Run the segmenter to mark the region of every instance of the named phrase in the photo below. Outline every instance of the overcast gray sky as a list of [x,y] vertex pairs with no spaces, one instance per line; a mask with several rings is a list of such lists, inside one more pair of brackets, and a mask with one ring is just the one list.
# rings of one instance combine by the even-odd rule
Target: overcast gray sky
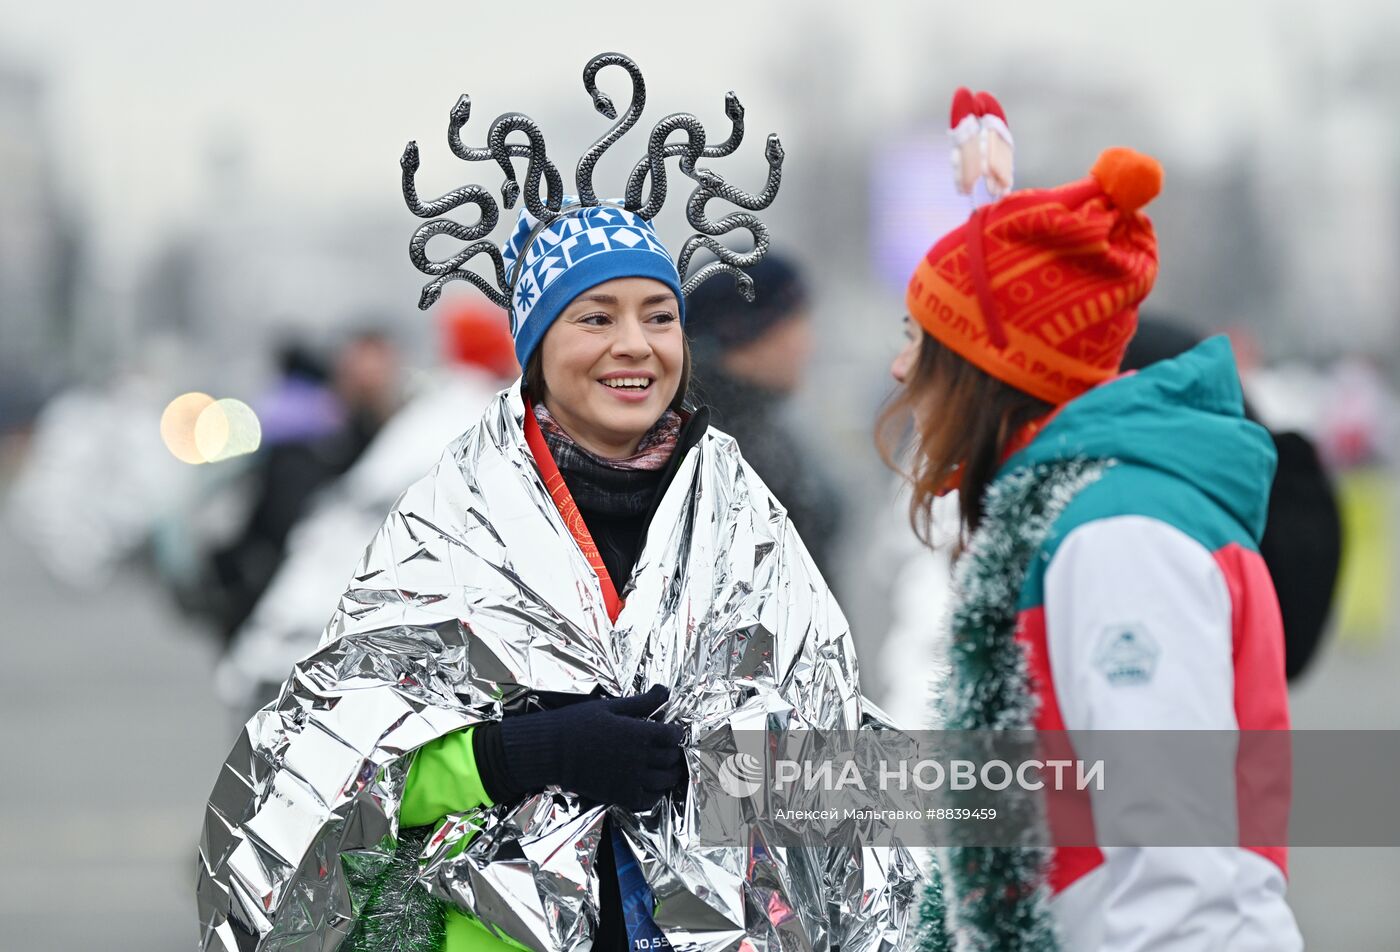
[[[44,4],[3,0],[0,4],[0,55],[39,68],[49,84],[57,155],[68,188],[81,188],[80,206],[101,222],[101,248],[136,253],[167,225],[198,215],[209,147],[225,134],[246,144],[253,183],[261,193],[298,195],[314,205],[397,199],[392,181],[398,152],[411,136],[439,143],[444,113],[460,90],[472,91],[482,117],[510,108],[536,113],[567,105],[578,109],[581,129],[590,119],[577,74],[589,55],[607,47],[628,52],[642,63],[657,103],[648,114],[679,107],[700,111],[692,91],[737,88],[761,126],[780,126],[783,111],[801,104],[804,69],[819,73],[825,64],[803,59],[804,20],[822,20],[820,32],[846,44],[859,88],[833,106],[831,134],[863,129],[920,108],[918,78],[947,73],[934,87],[976,84],[979,64],[1038,63],[1094,81],[1138,84],[1143,108],[1154,110],[1184,145],[1205,150],[1222,128],[1271,120],[1290,107],[1283,71],[1299,67],[1289,47],[1306,47],[1314,56],[1341,56],[1351,41],[1387,4],[1365,0],[1321,4],[1187,0],[1154,5],[1116,2],[1027,3],[749,2],[419,3],[244,2],[234,5],[168,0]],[[856,101],[859,114],[834,114]]]

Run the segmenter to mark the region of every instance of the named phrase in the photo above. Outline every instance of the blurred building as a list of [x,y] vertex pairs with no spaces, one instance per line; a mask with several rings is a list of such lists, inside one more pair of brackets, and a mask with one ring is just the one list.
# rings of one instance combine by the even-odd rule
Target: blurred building
[[45,86],[38,74],[0,60],[0,380],[7,381],[0,389],[0,423],[33,402],[33,391],[51,388],[67,370],[74,329],[72,278],[78,267],[76,232],[63,213],[53,159],[54,148],[44,114]]
[[1264,171],[1270,229],[1287,236],[1285,267],[1296,290],[1285,312],[1290,351],[1332,356],[1359,353],[1381,356],[1392,373],[1400,371],[1396,350],[1396,328],[1400,326],[1400,184],[1400,69],[1389,47],[1383,50],[1359,37],[1353,55],[1313,66],[1314,83],[1297,85],[1300,106],[1296,123],[1259,168]]
[[[166,336],[186,341],[192,348],[193,369],[201,378],[190,385],[244,393],[267,377],[277,345],[290,337],[321,343],[332,342],[365,314],[403,316],[407,339],[431,337],[427,330],[413,334],[415,290],[404,249],[409,224],[350,203],[332,207],[296,196],[273,194],[253,177],[248,145],[234,135],[222,135],[203,156],[206,199],[197,212],[175,225],[156,249],[135,287],[136,337]],[[386,192],[397,188],[397,179],[387,175]]]

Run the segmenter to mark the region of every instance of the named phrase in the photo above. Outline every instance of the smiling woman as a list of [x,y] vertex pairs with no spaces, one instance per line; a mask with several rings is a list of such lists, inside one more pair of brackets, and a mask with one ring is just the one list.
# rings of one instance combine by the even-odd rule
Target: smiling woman
[[613,279],[586,291],[571,301],[544,337],[541,348],[531,358],[525,372],[524,389],[528,397],[545,408],[582,447],[604,458],[622,458],[634,454],[644,435],[661,420],[667,409],[679,412],[688,393],[691,353],[680,322],[680,305],[674,293],[659,281],[636,277]]
[[[277,702],[254,717],[211,800],[201,850],[200,909],[205,949],[277,949],[315,934],[318,949],[470,952],[760,947],[860,951],[904,946],[918,867],[901,848],[868,857],[853,830],[791,860],[746,833],[721,846],[703,841],[692,811],[715,794],[687,769],[692,752],[732,744],[736,727],[856,729],[867,721],[849,627],[782,506],[704,409],[689,404],[685,293],[715,274],[739,279],[767,253],[767,228],[750,213],[709,220],[710,200],[762,211],[776,194],[783,151],[770,136],[768,184],[752,195],[693,163],[730,154],[742,139],[742,106],[729,96],[730,138],[708,146],[698,119],[679,113],[663,119],[621,202],[599,201],[592,187],[592,165],[640,112],[644,87],[632,61],[609,52],[592,59],[583,76],[596,107],[618,123],[578,163],[577,198],[566,196],[535,123],[518,113],[504,113],[488,136],[495,153],[461,144],[470,100],[453,109],[448,141],[468,162],[530,154],[524,187],[509,178],[502,193],[525,204],[503,249],[483,240],[499,212],[485,188],[468,186],[426,203],[415,194],[416,146],[403,153],[405,203],[424,219],[470,202],[482,209],[476,229],[442,218],[421,226],[409,250],[430,279],[421,302],[430,307],[445,283],[465,280],[508,309],[515,354],[525,371],[444,454],[436,469],[405,492],[368,548],[317,652],[298,664]],[[673,259],[651,224],[666,194],[664,159],[680,154],[698,184],[686,214],[696,231]],[[604,67],[632,74],[633,100],[624,114],[594,84]],[[452,259],[429,260],[426,242],[440,234],[471,242]],[[752,249],[736,253],[713,238],[736,222],[753,236]],[[476,255],[491,256],[496,283],[458,267]],[[692,138],[684,145],[666,137],[677,122]],[[718,259],[689,268],[698,250]]]
[[[390,947],[418,952],[497,952],[516,948],[620,950],[727,945],[739,934],[767,946],[801,928],[803,947],[859,950],[908,933],[917,867],[898,849],[873,876],[843,875],[820,887],[794,873],[769,882],[771,857],[734,858],[734,848],[706,846],[682,820],[686,807],[714,795],[687,770],[687,749],[715,746],[744,723],[850,730],[867,723],[849,628],[781,504],[745,463],[733,439],[709,426],[708,410],[687,403],[691,362],[679,273],[647,220],[614,205],[570,205],[546,226],[524,211],[504,249],[515,352],[525,372],[445,454],[433,472],[406,491],[368,549],[317,652],[298,665],[277,703],[259,713],[244,737],[259,738],[256,757],[310,758],[326,776],[362,770],[370,760],[336,763],[319,736],[376,736],[379,771],[361,787],[319,791],[317,802],[337,803],[332,820],[310,808],[308,842],[335,844],[342,861],[263,856],[263,824],[287,822],[270,798],[263,816],[265,782],[222,785],[210,801],[200,902],[206,949],[234,949],[227,928],[261,929],[264,946],[307,926],[295,908],[245,913],[236,897],[265,884],[267,867],[326,870],[339,879],[297,882],[326,909],[343,900],[346,926],[349,952]],[[831,842],[825,868],[861,868],[859,842]],[[407,704],[425,715],[367,726],[368,711],[398,712]],[[238,748],[226,769],[242,771],[250,753]],[[284,704],[314,712],[288,720]],[[223,817],[243,817],[226,836]],[[756,891],[783,895],[755,904]],[[542,855],[538,843],[567,843]]]

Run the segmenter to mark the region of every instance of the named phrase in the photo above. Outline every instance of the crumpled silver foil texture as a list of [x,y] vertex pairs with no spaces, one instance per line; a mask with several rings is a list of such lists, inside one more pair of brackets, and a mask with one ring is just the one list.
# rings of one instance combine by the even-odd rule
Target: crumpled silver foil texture
[[[451,445],[433,471],[405,493],[371,542],[316,651],[297,664],[277,699],[252,717],[224,765],[206,811],[199,853],[197,896],[202,950],[336,950],[355,924],[341,857],[388,857],[396,841],[398,804],[413,750],[451,731],[500,717],[538,691],[624,695],[665,683],[673,691],[665,719],[685,724],[697,748],[720,732],[761,729],[854,728],[868,722],[847,623],[781,508],[726,435],[712,429],[688,455],[658,508],[616,624],[610,623],[596,578],[550,498],[523,438],[523,406],[517,383],[489,405],[480,423]],[[693,834],[705,798],[722,794],[693,783],[645,815],[612,809],[661,903],[657,921],[677,950],[893,950],[912,935],[918,869],[906,850],[839,842],[802,850],[768,845],[752,830],[736,829],[732,846],[702,846]],[[581,806],[571,794],[549,791],[523,801],[448,818],[426,845],[422,875],[430,890],[530,948],[560,952],[588,949],[600,891],[594,866],[606,808]]]

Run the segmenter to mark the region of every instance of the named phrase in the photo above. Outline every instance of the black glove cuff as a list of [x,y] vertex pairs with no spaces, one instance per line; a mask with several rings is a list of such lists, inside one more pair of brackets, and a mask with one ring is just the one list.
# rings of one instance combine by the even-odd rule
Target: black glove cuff
[[509,716],[500,723],[498,735],[501,746],[501,786],[509,789],[516,794],[516,799],[542,790],[550,784],[559,782],[558,724],[544,712]]
[[507,766],[505,749],[501,734],[500,724],[494,722],[477,726],[473,731],[472,738],[473,753],[483,789],[493,804],[514,803],[524,798],[527,792],[512,785]]

